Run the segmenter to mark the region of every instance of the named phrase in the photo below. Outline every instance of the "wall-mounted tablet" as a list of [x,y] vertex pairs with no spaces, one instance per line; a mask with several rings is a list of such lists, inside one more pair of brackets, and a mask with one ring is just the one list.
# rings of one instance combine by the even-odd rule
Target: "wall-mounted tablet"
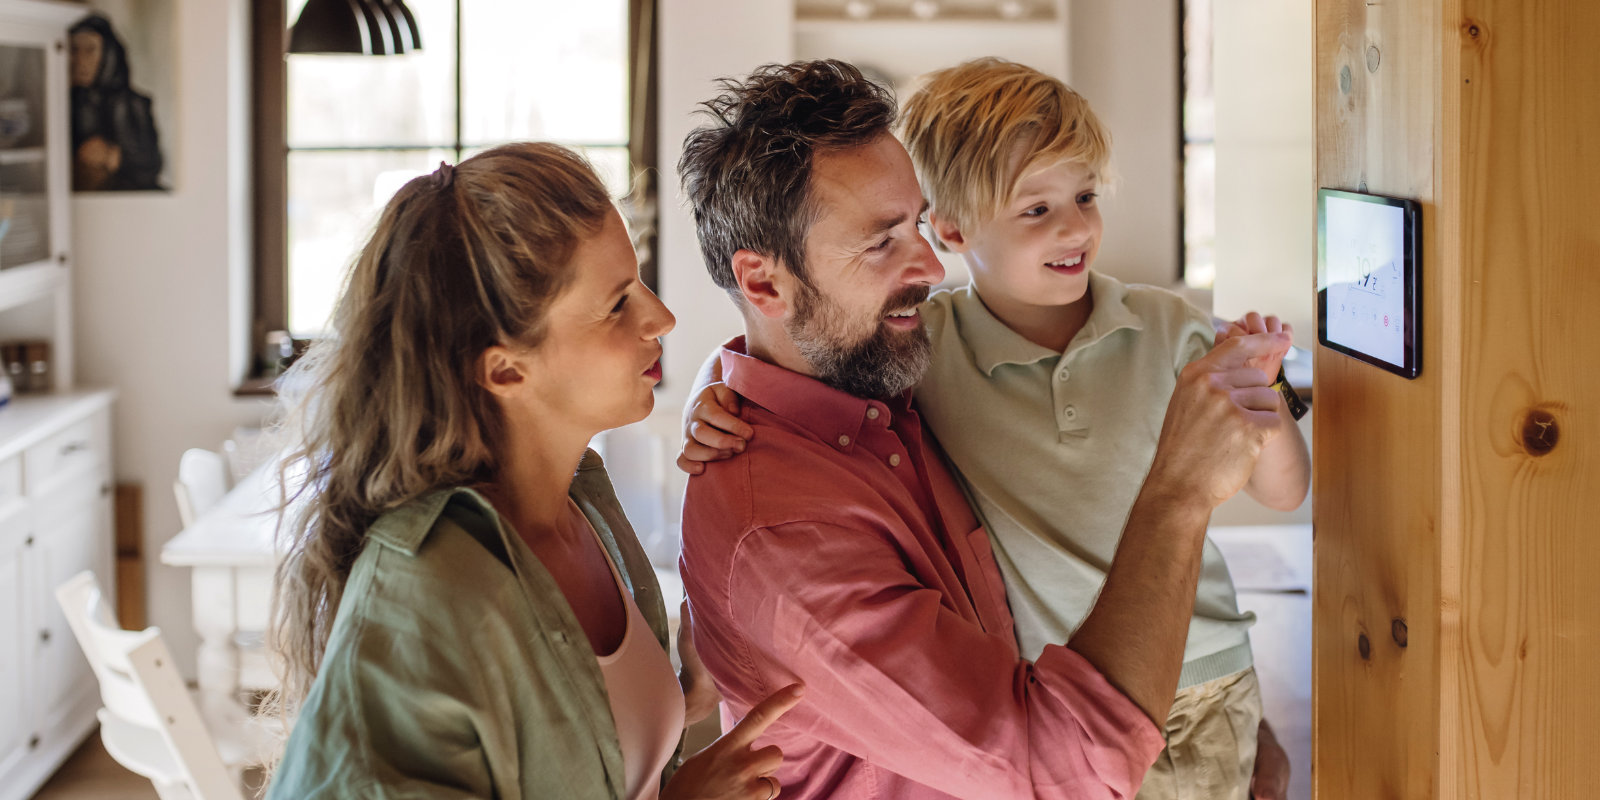
[[1421,255],[1420,208],[1415,201],[1322,188],[1318,190],[1317,215],[1318,247],[1317,281],[1319,342],[1325,347],[1412,380],[1418,376],[1421,368]]

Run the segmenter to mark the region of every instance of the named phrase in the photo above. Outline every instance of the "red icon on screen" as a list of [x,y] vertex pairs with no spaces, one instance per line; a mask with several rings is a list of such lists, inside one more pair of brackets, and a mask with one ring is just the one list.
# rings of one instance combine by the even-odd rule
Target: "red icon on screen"
[[1384,323],[1385,327],[1388,327],[1389,323],[1389,319],[1388,315],[1384,315]]

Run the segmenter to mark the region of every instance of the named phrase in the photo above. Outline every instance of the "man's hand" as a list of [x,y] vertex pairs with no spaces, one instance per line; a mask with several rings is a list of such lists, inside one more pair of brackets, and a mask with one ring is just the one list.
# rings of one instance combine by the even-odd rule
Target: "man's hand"
[[680,626],[677,639],[678,652],[682,666],[679,677],[686,704],[685,728],[704,719],[714,712],[722,699],[712,679],[698,655],[693,643],[692,622],[688,601],[684,600],[680,605]]
[[[1276,316],[1263,317],[1258,313],[1253,311],[1236,321],[1227,324],[1225,328],[1218,328],[1215,339],[1215,345],[1219,346],[1231,339],[1252,334],[1285,332],[1292,335],[1292,326],[1279,320]],[[1284,353],[1254,361],[1247,365],[1259,369],[1275,379],[1280,369]]]
[[1287,754],[1279,743],[1267,721],[1262,719],[1258,729],[1258,747],[1255,762],[1255,768],[1251,783],[1251,796],[1256,800],[1286,800],[1291,768]]
[[1181,499],[1207,501],[1213,507],[1237,493],[1249,479],[1263,446],[1282,431],[1284,423],[1278,411],[1280,397],[1270,386],[1275,376],[1255,365],[1280,362],[1292,342],[1289,333],[1281,332],[1248,334],[1226,339],[1206,356],[1187,365],[1181,373],[1168,408],[1146,490]]

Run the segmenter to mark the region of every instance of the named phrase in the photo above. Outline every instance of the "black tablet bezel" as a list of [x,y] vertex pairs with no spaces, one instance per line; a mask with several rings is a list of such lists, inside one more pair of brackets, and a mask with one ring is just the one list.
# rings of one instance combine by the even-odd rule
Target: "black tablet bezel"
[[[1317,272],[1318,338],[1320,344],[1324,347],[1408,379],[1417,379],[1421,370],[1421,255],[1420,204],[1411,200],[1324,188],[1319,188],[1317,198]],[[1327,333],[1327,238],[1326,201],[1329,197],[1397,207],[1403,210],[1403,259],[1402,283],[1404,288],[1403,309],[1404,365],[1396,365],[1379,358],[1329,341]]]

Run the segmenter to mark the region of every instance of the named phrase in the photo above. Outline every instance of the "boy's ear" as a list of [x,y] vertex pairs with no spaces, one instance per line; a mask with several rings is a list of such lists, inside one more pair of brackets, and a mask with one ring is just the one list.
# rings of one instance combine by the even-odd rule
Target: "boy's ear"
[[780,285],[779,270],[775,259],[747,249],[740,249],[733,254],[731,261],[732,271],[744,302],[763,316],[780,319],[786,311],[788,303],[784,287]]
[[928,216],[928,224],[938,238],[950,251],[960,254],[970,250],[970,244],[959,228],[955,226],[953,222],[930,210]]

